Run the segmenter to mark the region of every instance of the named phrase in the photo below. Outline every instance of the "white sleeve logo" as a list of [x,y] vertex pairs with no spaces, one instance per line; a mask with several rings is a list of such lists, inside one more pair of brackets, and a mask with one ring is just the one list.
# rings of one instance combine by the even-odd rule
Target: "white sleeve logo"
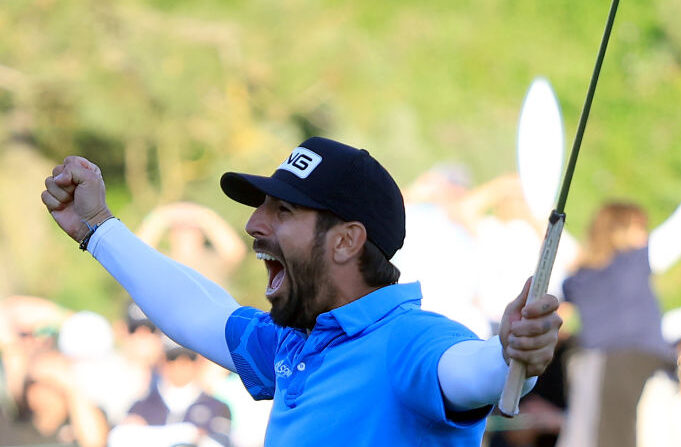
[[307,178],[314,169],[321,163],[322,157],[306,148],[302,147],[297,147],[285,161],[280,165],[278,169],[283,169],[291,172],[300,178],[303,179]]

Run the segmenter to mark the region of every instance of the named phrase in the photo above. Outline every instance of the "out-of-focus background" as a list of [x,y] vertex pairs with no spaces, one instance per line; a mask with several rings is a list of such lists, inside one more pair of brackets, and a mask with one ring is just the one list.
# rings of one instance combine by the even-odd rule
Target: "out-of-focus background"
[[[96,264],[87,261],[57,229],[38,200],[44,178],[68,153],[86,156],[102,167],[113,212],[134,229],[154,206],[177,200],[191,200],[216,210],[247,240],[242,228],[249,210],[225,200],[217,185],[220,174],[230,169],[269,174],[297,142],[316,133],[370,149],[391,171],[403,186],[440,160],[467,164],[476,184],[515,170],[515,134],[520,107],[529,82],[539,74],[549,78],[562,106],[568,148],[572,142],[607,13],[607,2],[579,1],[526,2],[492,1],[367,2],[255,1],[41,1],[3,2],[0,12],[0,132],[3,173],[0,206],[0,292],[48,296],[60,304],[112,314],[123,293]],[[681,99],[681,34],[675,25],[681,6],[677,1],[623,2],[614,28],[567,207],[569,231],[581,235],[595,207],[606,198],[624,197],[639,201],[650,213],[653,224],[663,221],[677,206],[681,189],[681,127],[678,122]],[[262,303],[261,265],[248,258],[232,278],[232,293],[249,303]],[[677,267],[657,283],[665,307],[681,304],[681,269]]]
[[[87,157],[102,168],[113,214],[156,246],[193,265],[226,286],[241,303],[266,308],[264,270],[253,256],[244,256],[249,240],[242,228],[251,210],[228,200],[218,187],[219,176],[228,169],[269,175],[291,149],[308,136],[322,135],[367,149],[389,169],[404,189],[439,162],[465,167],[466,186],[473,187],[516,172],[515,147],[518,116],[527,87],[538,74],[550,80],[561,106],[568,150],[572,143],[610,2],[586,0],[524,1],[376,1],[364,2],[285,0],[218,1],[136,0],[29,0],[0,2],[0,298],[19,295],[43,298],[70,312],[92,310],[112,322],[120,319],[129,297],[104,270],[58,229],[40,201],[44,178],[70,153]],[[567,230],[580,241],[594,212],[607,199],[635,200],[648,213],[651,229],[663,222],[681,202],[681,50],[681,2],[654,0],[647,2],[623,1],[618,12],[567,206]],[[662,310],[681,307],[681,264],[654,278]],[[200,230],[211,233],[199,245],[211,251],[213,257],[195,258],[195,236],[163,233],[169,228],[193,228],[185,216],[216,223]]]

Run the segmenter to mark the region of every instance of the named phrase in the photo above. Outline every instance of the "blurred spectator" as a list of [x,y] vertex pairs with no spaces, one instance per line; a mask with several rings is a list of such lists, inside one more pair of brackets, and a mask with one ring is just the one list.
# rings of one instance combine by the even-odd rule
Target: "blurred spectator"
[[[538,222],[532,214],[524,196],[519,177],[514,174],[499,177],[478,188],[475,200],[486,213],[477,220],[473,230],[476,235],[473,262],[480,278],[476,294],[478,305],[489,321],[495,334],[510,295],[523,286],[528,277],[534,274],[546,228],[546,222]],[[559,297],[562,295],[559,290],[568,269],[576,257],[577,245],[574,239],[564,230],[561,238],[549,285],[548,292]]]
[[[444,166],[435,167],[418,178],[405,194],[407,232],[403,248],[395,255],[393,262],[402,271],[401,281],[420,281],[424,293],[423,308],[441,313],[466,325],[483,339],[495,334],[508,301],[535,271],[546,224],[537,222],[531,213],[523,195],[520,179],[514,174],[501,176],[475,188],[468,188],[469,179],[466,170],[458,166]],[[560,297],[559,288],[569,265],[573,263],[577,249],[575,240],[564,231],[548,292]]]
[[163,351],[161,333],[134,302],[130,301],[125,305],[124,318],[114,323],[117,345],[117,352],[120,358],[120,365],[117,371],[116,403],[115,408],[110,406],[107,414],[112,425],[118,424],[127,416],[127,412],[134,403],[144,397],[152,384],[156,379],[156,368],[160,362]]
[[193,203],[177,202],[156,208],[145,218],[138,232],[140,238],[153,247],[158,248],[173,259],[198,271],[218,284],[226,285],[225,281],[246,255],[246,245],[228,223],[212,210]]
[[646,214],[637,206],[627,203],[607,203],[598,211],[590,226],[587,243],[577,272],[566,280],[563,287],[565,299],[576,307],[580,315],[581,325],[578,341],[580,349],[568,362],[569,393],[568,416],[558,444],[563,447],[633,447],[636,443],[636,407],[645,382],[657,370],[666,367],[673,357],[671,348],[662,337],[660,312],[657,299],[651,287],[651,273],[663,272],[681,257],[681,207],[664,223],[648,235]]
[[130,373],[131,366],[127,359],[118,354],[114,349],[114,339],[113,330],[107,319],[91,311],[81,311],[71,316],[63,323],[59,333],[58,349],[72,361],[72,373],[81,391],[103,411],[112,425],[124,417],[129,407],[142,393],[136,388],[149,386],[147,381],[141,385],[135,382],[136,375]]
[[421,175],[405,192],[406,236],[403,247],[397,252],[392,261],[401,271],[400,282],[419,281],[423,292],[422,308],[445,315],[462,323],[482,338],[487,338],[492,334],[488,322],[474,303],[475,293],[478,283],[478,274],[471,261],[473,257],[474,239],[470,227],[478,216],[478,210],[471,207],[471,201],[466,201],[470,180],[466,169],[458,165],[438,165]]
[[[544,373],[539,377],[536,386],[519,403],[519,414],[504,431],[495,431],[489,435],[489,447],[553,447],[556,443],[564,422],[567,405],[565,391],[565,364],[571,350],[574,346],[574,337],[566,331],[560,330],[559,335],[559,340],[553,360]],[[497,425],[509,421],[505,417],[493,415],[489,425],[492,430]]]
[[21,400],[29,367],[34,358],[41,353],[55,348],[57,331],[62,321],[67,317],[68,312],[50,301],[38,297],[14,295],[0,301],[0,358],[4,379],[5,409],[8,414],[14,414],[13,405]]
[[231,420],[230,438],[232,447],[263,447],[267,425],[272,406],[272,400],[265,400],[255,401],[245,388],[238,375],[214,363],[203,357],[199,356],[198,360],[201,370],[200,379],[203,389],[210,395],[224,403],[230,408]]
[[56,351],[44,351],[36,356],[31,363],[23,388],[22,400],[18,417],[2,429],[2,442],[6,445],[22,445],[52,443],[75,445],[83,447],[104,447],[108,428],[104,413],[95,406],[80,389],[73,373],[71,361]]
[[666,340],[676,348],[677,362],[676,371],[658,371],[647,381],[639,401],[637,415],[637,447],[676,447],[681,445],[681,394],[681,307],[668,312],[663,317],[662,322],[663,334]]
[[109,447],[167,447],[179,445],[187,445],[203,447],[214,446],[231,446],[229,435],[231,420],[230,410],[226,405],[209,395],[202,389],[200,380],[201,366],[196,353],[178,345],[164,336],[164,356],[159,369],[159,380],[151,386],[147,396],[133,405],[126,419],[112,430],[109,436]]
[[230,437],[233,447],[260,447],[264,445],[265,434],[272,406],[272,400],[255,401],[245,388],[238,375],[221,368],[222,374],[227,374],[219,381],[212,381],[213,386],[212,394],[217,398],[227,404],[231,410],[232,418]]
[[[228,277],[238,266],[246,255],[246,245],[228,223],[212,210],[193,203],[179,202],[158,207],[146,217],[137,233],[147,243],[163,252],[173,259],[191,267],[217,283],[227,286]],[[236,383],[237,387],[232,386],[234,382],[223,368],[218,375],[215,368],[205,366],[204,362],[200,361],[203,365],[202,370],[211,372],[210,394],[227,403],[232,410],[232,416],[234,421],[232,442],[236,447],[253,447],[262,446],[271,403],[255,402],[247,394],[247,399],[242,399],[245,392],[240,382]]]

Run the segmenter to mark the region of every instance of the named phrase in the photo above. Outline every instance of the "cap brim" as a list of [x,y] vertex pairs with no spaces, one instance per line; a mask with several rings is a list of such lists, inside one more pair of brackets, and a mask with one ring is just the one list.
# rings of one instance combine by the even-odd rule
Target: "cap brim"
[[324,209],[324,207],[310,198],[294,187],[280,180],[273,177],[267,177],[231,172],[227,172],[221,178],[220,184],[223,191],[230,198],[240,203],[253,207],[259,207],[264,201],[266,195],[298,205],[318,209]]

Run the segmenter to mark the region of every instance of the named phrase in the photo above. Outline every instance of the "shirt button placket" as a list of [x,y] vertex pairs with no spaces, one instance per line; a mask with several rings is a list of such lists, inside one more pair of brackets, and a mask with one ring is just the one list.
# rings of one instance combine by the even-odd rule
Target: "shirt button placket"
[[286,394],[285,399],[286,404],[291,408],[296,408],[296,399],[300,394],[301,390],[306,379],[304,372],[306,368],[306,362],[300,361],[296,366],[297,371],[293,376]]

